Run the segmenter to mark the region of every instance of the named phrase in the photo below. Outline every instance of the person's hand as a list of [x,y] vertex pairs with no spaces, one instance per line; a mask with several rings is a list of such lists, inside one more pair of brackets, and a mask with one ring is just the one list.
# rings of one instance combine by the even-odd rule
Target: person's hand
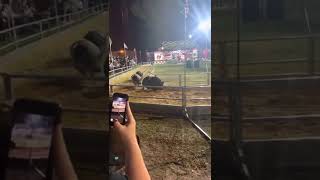
[[131,111],[130,107],[129,102],[127,102],[126,115],[126,116],[128,120],[126,124],[124,125],[120,124],[120,122],[116,120],[115,119],[114,126],[114,132],[121,142],[122,147],[126,150],[127,149],[131,147],[133,145],[137,145],[136,130],[136,122]]

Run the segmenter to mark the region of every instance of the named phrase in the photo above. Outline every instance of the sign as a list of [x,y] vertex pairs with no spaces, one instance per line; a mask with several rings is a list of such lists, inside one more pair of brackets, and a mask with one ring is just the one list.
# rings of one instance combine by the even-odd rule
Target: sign
[[165,60],[164,55],[164,53],[160,51],[155,51],[154,53],[154,57],[155,61],[161,61]]
[[170,52],[165,52],[163,53],[164,55],[164,60],[172,60],[173,58],[172,53]]
[[197,49],[193,49],[192,52],[192,57],[193,59],[197,59],[198,57],[198,53]]

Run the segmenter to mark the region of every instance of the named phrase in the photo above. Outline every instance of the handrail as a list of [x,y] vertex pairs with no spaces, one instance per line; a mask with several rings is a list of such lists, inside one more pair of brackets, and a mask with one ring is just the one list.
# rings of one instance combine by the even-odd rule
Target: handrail
[[211,144],[211,140],[212,140],[210,136],[198,125],[190,118],[188,113],[185,111],[183,114],[185,120],[187,120],[200,134],[209,144]]
[[[4,45],[0,46],[0,50],[4,50],[12,46],[14,46],[16,50],[17,49],[20,43],[27,40],[32,39],[35,37],[40,36],[40,38],[43,38],[43,33],[46,32],[58,29],[72,24],[83,20],[93,15],[95,15],[102,12],[106,10],[108,3],[104,3],[99,5],[82,10],[57,16],[47,18],[20,25],[16,26],[0,31],[0,34],[9,33],[13,32],[13,39],[12,39]],[[17,30],[23,28],[27,26],[31,26],[32,25],[39,25],[39,31],[41,32],[36,32],[23,38],[24,39],[18,39],[17,36]],[[48,28],[44,30],[43,27],[43,23],[56,19],[57,21],[54,27]],[[77,15],[78,13],[80,16],[78,18],[71,20],[67,22],[63,21],[59,21],[58,19],[66,17],[71,16]],[[87,14],[83,16],[81,16],[80,14],[84,12],[87,12]],[[58,23],[58,22],[63,22],[59,24]]]
[[[45,21],[49,21],[57,18],[66,17],[71,15],[75,15],[80,13],[85,12],[91,9],[93,9],[97,7],[100,7],[104,5],[107,5],[107,3],[102,3],[104,4],[98,5],[93,7],[78,11],[64,14],[65,15],[60,15],[52,17],[42,19],[38,20],[32,22],[19,25],[0,31],[0,34],[4,33],[17,29],[28,26],[35,24],[37,24],[41,23]],[[63,22],[62,24],[64,24]]]
[[[313,33],[313,34],[295,35],[278,36],[272,37],[261,37],[255,38],[239,39],[240,43],[243,42],[247,42],[264,41],[282,40],[288,40],[301,39],[316,38],[320,38],[320,33]],[[237,40],[217,40],[212,42],[214,43],[212,44],[225,43],[237,43]]]
[[[41,80],[45,79],[56,80],[88,80],[87,78],[82,77],[74,75],[71,76],[55,75],[31,74],[16,74],[12,73],[12,74],[1,72],[0,73],[0,77],[1,75],[4,80],[6,98],[11,99],[13,95],[12,90],[13,92],[11,81],[11,79],[36,79]],[[186,96],[184,91],[189,89],[200,88],[208,88],[208,86],[186,86],[188,87],[180,86],[136,86],[132,85],[116,84],[109,84],[109,88],[110,86],[111,88],[115,86],[122,87],[136,87],[157,88],[165,88],[163,89],[170,88],[181,89],[182,91],[182,97],[180,98],[165,97],[143,96],[133,96],[131,97],[142,98],[163,99],[165,99],[183,100]],[[89,80],[95,81],[105,81],[108,79],[105,77],[99,76],[101,77],[94,77]],[[211,97],[207,98],[204,98],[198,97],[196,98],[188,98],[191,100],[211,100]]]
[[[291,75],[292,76],[282,77],[273,77],[263,76],[259,79],[255,78],[249,79],[241,79],[240,81],[232,80],[213,80],[212,85],[213,83],[216,87],[221,85],[230,86],[237,84],[239,85],[243,84],[246,85],[252,83],[252,84],[257,83],[263,83],[282,82],[286,83],[289,81],[296,81],[300,80],[305,82],[307,80],[320,80],[320,75],[308,76],[310,75],[305,74],[301,74],[301,75],[296,77]],[[265,78],[262,78],[263,77]]]

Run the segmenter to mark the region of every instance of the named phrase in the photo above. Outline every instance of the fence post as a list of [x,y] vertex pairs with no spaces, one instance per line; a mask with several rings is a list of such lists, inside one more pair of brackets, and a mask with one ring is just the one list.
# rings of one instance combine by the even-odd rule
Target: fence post
[[41,19],[40,24],[40,28],[41,40],[43,37],[43,24]]
[[184,101],[185,100],[184,97],[184,87],[181,86],[181,104],[183,111],[185,107],[184,104],[185,104]]
[[219,55],[218,59],[219,64],[218,67],[219,67],[218,74],[218,79],[225,79],[226,77],[227,72],[226,71],[226,56],[225,47],[226,43],[224,42],[219,42],[218,44],[220,57]]
[[242,137],[241,118],[241,110],[242,108],[240,100],[240,91],[239,82],[235,83],[233,82],[230,87],[229,89],[229,93],[230,113],[230,117],[231,115],[230,121],[231,119],[230,126],[230,138],[232,142],[233,142],[239,147],[242,141]]
[[186,87],[182,86],[181,85],[182,95],[182,108],[184,111],[187,106],[186,90]]
[[113,87],[114,86],[110,85],[110,89],[111,95],[113,92]]
[[211,74],[207,72],[207,85],[210,86],[211,76]]
[[4,90],[5,96],[5,100],[10,101],[13,99],[13,94],[11,81],[11,77],[7,74],[5,74],[4,76],[3,74]]
[[309,75],[314,75],[315,73],[315,69],[314,54],[314,45],[315,47],[314,38],[312,37],[310,37],[308,43],[309,44],[308,47],[309,47],[308,50],[308,63],[309,61],[308,66],[309,64],[308,68],[308,71]]
[[17,39],[16,27],[13,27],[13,32],[15,45],[16,50],[18,48],[18,44],[16,43]]

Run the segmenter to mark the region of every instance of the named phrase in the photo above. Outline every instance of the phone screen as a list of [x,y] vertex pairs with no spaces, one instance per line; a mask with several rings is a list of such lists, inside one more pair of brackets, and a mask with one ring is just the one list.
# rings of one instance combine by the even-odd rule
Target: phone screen
[[117,120],[122,124],[124,124],[128,121],[127,120],[125,116],[126,110],[127,99],[122,97],[114,97],[112,103],[112,107],[111,116],[110,120],[113,125],[113,123],[116,119]]
[[43,180],[45,177],[48,169],[49,163],[49,157],[54,123],[55,117],[37,114],[33,114],[20,112],[15,115],[14,120],[14,124],[12,128],[9,146],[8,157],[8,163],[7,167],[5,171],[5,180]]

